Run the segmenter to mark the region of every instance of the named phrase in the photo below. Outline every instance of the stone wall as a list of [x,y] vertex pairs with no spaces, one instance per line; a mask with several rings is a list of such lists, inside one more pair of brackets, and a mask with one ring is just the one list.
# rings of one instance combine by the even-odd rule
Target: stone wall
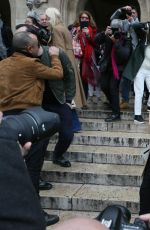
[[[43,3],[37,11],[44,11],[47,7],[51,7],[52,6],[57,8],[61,11],[62,15],[62,17],[66,25],[70,24],[75,20],[76,16],[80,10],[84,9],[85,3],[86,5],[87,0],[48,0],[48,3]],[[26,5],[26,0],[9,0],[10,4],[11,11],[11,15],[12,29],[14,30],[16,24],[21,23],[23,23],[28,11],[28,9]],[[141,19],[142,21],[146,21],[150,20],[150,1],[148,0],[138,0],[141,10]]]

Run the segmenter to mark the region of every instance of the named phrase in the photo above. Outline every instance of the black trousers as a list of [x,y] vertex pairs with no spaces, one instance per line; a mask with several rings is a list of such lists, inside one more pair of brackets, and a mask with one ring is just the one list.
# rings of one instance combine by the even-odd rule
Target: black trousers
[[60,125],[60,129],[58,138],[58,142],[57,142],[54,150],[53,157],[54,158],[56,159],[60,157],[66,152],[72,141],[74,136],[73,127],[73,119],[72,112],[70,108],[67,104],[51,103],[53,104],[47,104],[43,105],[43,108],[48,111],[50,112],[54,112],[58,114],[60,118],[61,123]]
[[115,114],[119,114],[120,116],[120,107],[119,92],[119,88],[120,80],[118,80],[114,79],[114,78],[113,74],[111,70],[107,70],[107,71],[101,74],[100,81],[101,88],[104,93],[106,96],[110,104],[112,109],[112,113]]
[[143,180],[140,188],[140,214],[150,213],[150,156],[147,162],[146,168],[143,176]]

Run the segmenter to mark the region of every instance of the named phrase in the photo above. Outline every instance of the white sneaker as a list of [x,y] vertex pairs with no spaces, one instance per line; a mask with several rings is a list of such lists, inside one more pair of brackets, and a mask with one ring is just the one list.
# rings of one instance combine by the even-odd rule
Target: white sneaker
[[134,118],[134,123],[137,124],[143,124],[144,122],[144,120],[142,116],[140,115],[135,115]]

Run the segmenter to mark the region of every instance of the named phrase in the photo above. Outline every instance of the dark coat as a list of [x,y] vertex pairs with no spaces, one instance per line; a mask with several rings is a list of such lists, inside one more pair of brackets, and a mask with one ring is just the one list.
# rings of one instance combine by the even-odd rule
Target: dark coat
[[[103,32],[97,34],[94,40],[96,44],[97,47],[100,47],[102,44],[104,48],[104,52],[103,55],[99,60],[97,64],[99,65],[100,71],[103,69],[102,72],[104,72],[111,68],[112,67],[111,62],[111,53],[113,45],[113,43],[110,37]],[[126,37],[127,36],[121,36],[123,37],[119,39],[119,41],[114,44],[115,52],[115,57],[117,66],[119,71],[123,71],[127,63],[131,53],[132,49],[131,39]]]
[[133,53],[132,54],[129,60],[127,65],[124,70],[122,75],[123,77],[133,81],[137,73],[141,66],[144,59],[145,53],[145,47],[146,47],[144,43],[145,42],[140,42],[137,46]]
[[139,42],[136,48],[133,52],[124,71],[123,73],[123,77],[133,81],[142,64],[143,60],[144,61],[146,44],[146,40],[147,34],[145,30],[144,31],[145,23],[136,23],[132,25],[132,26],[136,33],[138,37],[139,41]]
[[9,128],[5,126],[1,125],[0,130],[0,191],[0,229],[5,230],[12,230],[10,229],[19,230],[45,230],[45,223],[43,214],[38,197],[33,186],[23,159],[20,149],[18,142],[17,144],[18,134],[13,133],[15,132]]
[[[63,79],[58,81],[58,80],[47,81],[49,87],[56,99],[62,104],[66,103],[66,101],[70,102],[74,99],[76,91],[76,86],[75,75],[74,70],[72,64],[70,60],[66,54],[61,48],[59,51],[59,57],[63,68],[63,72],[64,74]],[[51,58],[48,52],[48,48],[50,47],[43,46],[44,53],[43,54],[41,58],[41,62],[46,65],[49,66],[51,66]]]
[[3,25],[3,26],[1,30],[2,36],[3,41],[7,49],[7,56],[10,56],[12,52],[12,44],[13,34],[10,27],[4,24]]

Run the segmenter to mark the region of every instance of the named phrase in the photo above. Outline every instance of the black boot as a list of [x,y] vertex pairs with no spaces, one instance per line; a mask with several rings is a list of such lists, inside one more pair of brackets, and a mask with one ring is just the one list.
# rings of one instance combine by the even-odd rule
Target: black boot
[[59,165],[63,167],[71,167],[71,165],[70,161],[66,159],[62,156],[56,158],[55,156],[53,159],[53,163]]
[[58,222],[59,220],[59,216],[50,214],[46,213],[48,212],[43,211],[46,224],[46,226],[52,225]]
[[120,114],[112,114],[107,118],[106,117],[105,122],[109,122],[118,121],[120,120]]
[[39,185],[39,190],[48,190],[52,189],[52,184],[48,181],[44,181],[44,180],[40,178]]

